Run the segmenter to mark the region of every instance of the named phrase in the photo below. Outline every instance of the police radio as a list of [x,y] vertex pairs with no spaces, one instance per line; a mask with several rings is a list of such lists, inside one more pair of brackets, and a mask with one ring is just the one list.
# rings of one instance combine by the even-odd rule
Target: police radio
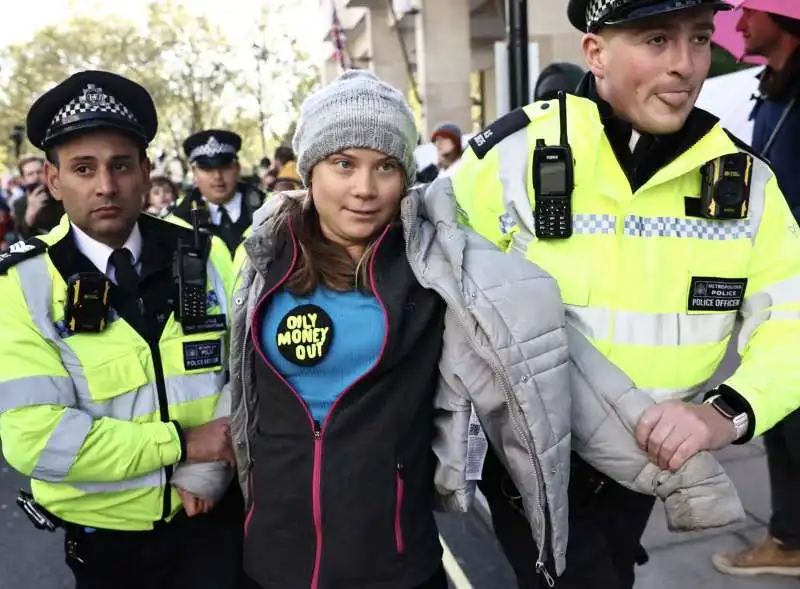
[[572,153],[568,142],[566,96],[562,90],[558,94],[559,109],[560,145],[548,146],[541,138],[536,141],[533,157],[533,184],[535,192],[535,211],[534,216],[536,237],[540,239],[560,239],[569,238],[572,234],[571,199],[574,186],[574,174]]
[[200,209],[191,210],[193,231],[193,241],[189,243],[179,240],[173,266],[173,277],[176,283],[178,294],[175,317],[184,324],[187,320],[198,319],[206,316],[206,259],[200,233]]
[[749,205],[749,199],[753,160],[751,155],[740,152],[723,156],[709,162],[701,168],[701,184],[700,215],[706,218],[717,219],[743,219],[747,217]]

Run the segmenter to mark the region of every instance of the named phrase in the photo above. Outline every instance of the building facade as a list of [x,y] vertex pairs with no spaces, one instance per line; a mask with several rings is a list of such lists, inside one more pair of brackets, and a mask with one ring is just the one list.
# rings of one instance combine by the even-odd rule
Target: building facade
[[[334,4],[346,40],[344,56],[349,66],[369,69],[404,93],[418,113],[421,131],[425,137],[441,122],[454,122],[466,133],[477,130],[507,111],[507,77],[505,43],[506,33],[505,0],[320,0],[320,11],[327,12],[327,23],[331,23]],[[580,33],[571,27],[566,16],[567,0],[528,0],[528,22],[530,50],[531,92],[537,72],[554,61],[568,61],[583,65],[583,57],[580,47]],[[335,53],[331,52],[322,67],[322,83],[327,83],[341,72],[342,66]],[[331,42],[331,29],[328,25],[324,41]]]

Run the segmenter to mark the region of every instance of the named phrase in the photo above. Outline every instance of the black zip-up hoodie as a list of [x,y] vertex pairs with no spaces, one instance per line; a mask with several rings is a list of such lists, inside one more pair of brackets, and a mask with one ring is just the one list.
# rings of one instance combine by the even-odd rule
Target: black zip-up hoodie
[[[296,262],[298,249],[293,232],[287,227],[277,235],[276,254],[253,318],[251,341],[246,344],[245,354],[253,354],[253,377],[258,391],[257,432],[251,443],[254,461],[250,477],[252,499],[246,522],[244,561],[247,574],[264,589],[412,589],[433,576],[441,565],[441,549],[432,512],[434,459],[432,452],[434,399],[442,343],[444,304],[437,294],[419,287],[407,262],[403,235],[399,223],[386,228],[368,261],[373,292],[384,311],[386,337],[376,364],[341,395],[322,424],[315,423],[305,403],[269,363],[258,345],[259,321],[273,294],[286,282]],[[359,337],[342,325],[335,325],[337,337]]]

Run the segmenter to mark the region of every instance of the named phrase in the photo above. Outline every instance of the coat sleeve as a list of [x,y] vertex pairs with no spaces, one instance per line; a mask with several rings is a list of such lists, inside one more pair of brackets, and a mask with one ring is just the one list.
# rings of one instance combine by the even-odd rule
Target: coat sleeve
[[469,435],[471,408],[468,391],[458,374],[456,360],[458,352],[454,347],[451,336],[456,329],[452,315],[452,311],[448,310],[445,319],[445,343],[439,366],[440,376],[435,400],[434,437],[433,450],[437,460],[434,481],[437,494],[437,507],[445,511],[456,512],[466,512],[474,498],[476,483],[468,480],[467,471]]
[[95,418],[78,408],[77,397],[74,386],[57,352],[35,327],[12,269],[8,275],[0,277],[0,295],[4,308],[0,316],[0,431],[3,454],[10,465],[23,474],[34,479],[54,483],[93,482],[112,482],[136,478],[178,462],[181,457],[180,435],[173,423],[137,423],[108,418]]
[[797,351],[800,347],[800,231],[773,175],[766,183],[762,218],[755,238],[745,300],[740,312],[743,320],[739,341],[739,352],[742,357],[741,365],[720,390],[735,396],[732,400],[747,401],[741,409],[750,411],[750,432],[742,441],[762,434],[800,406],[800,363],[797,358]]
[[[215,503],[221,500],[228,488],[233,477],[233,468],[225,462],[220,461],[205,463],[183,464],[176,469],[171,480],[172,486],[186,491],[202,499]],[[230,386],[228,383],[223,389],[220,394],[215,411],[214,419],[230,416],[231,408],[231,399]]]
[[573,327],[567,326],[570,355],[570,376],[572,392],[572,429],[573,449],[592,466],[629,489],[645,494],[656,496],[664,501],[670,530],[695,530],[724,526],[744,519],[745,514],[735,488],[721,466],[709,452],[701,452],[688,461],[677,472],[661,471],[636,444],[634,433],[639,416],[654,402],[647,394],[636,389],[630,379],[607,359]]

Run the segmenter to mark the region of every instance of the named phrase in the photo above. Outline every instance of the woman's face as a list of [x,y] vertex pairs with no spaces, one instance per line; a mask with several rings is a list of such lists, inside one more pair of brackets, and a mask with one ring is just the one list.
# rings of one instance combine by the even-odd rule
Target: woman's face
[[174,202],[174,196],[170,188],[162,184],[154,184],[150,189],[148,201],[150,207],[161,210],[173,204]]
[[355,259],[359,258],[365,245],[389,223],[396,213],[405,190],[405,173],[398,160],[383,153],[368,149],[349,149],[334,154],[316,164],[311,173],[312,198],[320,219],[321,229],[325,237],[345,247]]

